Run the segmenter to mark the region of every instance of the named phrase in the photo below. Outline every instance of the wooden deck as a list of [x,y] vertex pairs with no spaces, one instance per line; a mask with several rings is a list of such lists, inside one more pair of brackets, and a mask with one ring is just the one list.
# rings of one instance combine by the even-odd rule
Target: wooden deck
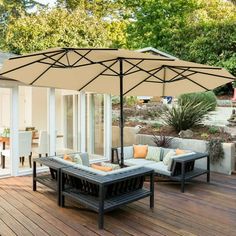
[[20,235],[24,236],[31,235],[90,235],[138,235],[147,235],[151,236],[160,235],[198,235],[205,236],[218,235],[223,236],[236,235],[236,175],[228,176],[216,174],[212,174],[212,180],[210,184],[203,182],[196,182],[187,185],[185,194],[181,193],[179,184],[171,183],[155,182],[155,211],[151,212],[148,205],[150,199],[145,199],[128,205],[105,215],[105,230],[98,230],[97,225],[97,214],[83,209],[71,204],[66,203],[67,207],[62,209],[56,205],[56,199],[54,193],[50,190],[40,184],[36,193],[32,191],[32,176],[0,179],[0,235]]

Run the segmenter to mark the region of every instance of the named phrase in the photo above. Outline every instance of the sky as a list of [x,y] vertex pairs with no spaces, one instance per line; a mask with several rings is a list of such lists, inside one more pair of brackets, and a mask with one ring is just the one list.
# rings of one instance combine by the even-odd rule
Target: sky
[[36,0],[39,2],[45,4],[49,4],[49,6],[53,6],[55,4],[56,0]]

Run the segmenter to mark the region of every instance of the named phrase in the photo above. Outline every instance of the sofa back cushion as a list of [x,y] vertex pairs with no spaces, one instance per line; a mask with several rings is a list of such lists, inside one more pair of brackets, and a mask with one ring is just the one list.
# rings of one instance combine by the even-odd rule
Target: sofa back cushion
[[173,151],[175,149],[167,148],[162,148],[161,154],[160,161],[163,161],[163,159],[169,151]]
[[85,166],[88,166],[88,168],[90,164],[89,161],[89,157],[88,153],[84,152],[85,153],[81,153],[79,154],[82,160],[82,164]]
[[64,160],[63,157],[64,156],[52,156],[54,157],[49,157],[52,159],[62,164],[69,165],[73,166],[77,164],[73,162],[68,160]]
[[[123,148],[124,152],[124,159],[129,159],[133,158],[133,146],[128,146]],[[118,151],[119,158],[121,155],[121,149],[119,146]]]
[[148,151],[148,145],[133,145],[133,151],[134,149],[133,153],[133,157],[136,158],[146,158]]
[[161,154],[162,150],[161,147],[148,146],[148,152],[146,158],[146,160],[149,160],[159,162],[161,159]]
[[53,159],[54,159],[59,162],[64,164],[71,165],[79,164],[87,166],[89,166],[89,158],[88,153],[69,153],[71,154],[67,154],[63,156],[61,155],[62,156],[57,156],[49,157]]
[[166,166],[167,164],[167,170],[172,172],[174,171],[173,168],[173,163],[174,159],[177,159],[181,157],[190,155],[195,153],[196,152],[192,152],[188,150],[181,150],[181,151],[176,153],[176,150],[171,149],[163,158],[163,162]]

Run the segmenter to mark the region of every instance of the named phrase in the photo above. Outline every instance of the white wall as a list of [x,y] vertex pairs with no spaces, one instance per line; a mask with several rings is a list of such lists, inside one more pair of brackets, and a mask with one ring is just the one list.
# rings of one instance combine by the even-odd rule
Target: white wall
[[0,127],[10,127],[10,99],[11,93],[10,89],[6,88],[0,88]]
[[36,128],[38,130],[47,130],[47,89],[45,88],[32,87],[32,126]]

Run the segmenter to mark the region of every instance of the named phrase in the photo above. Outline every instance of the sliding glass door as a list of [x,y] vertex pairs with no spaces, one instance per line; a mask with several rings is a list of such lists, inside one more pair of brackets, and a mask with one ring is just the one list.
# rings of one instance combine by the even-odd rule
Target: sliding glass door
[[104,131],[105,133],[104,124],[104,95],[100,94],[86,94],[86,151],[91,154],[95,156],[100,156],[104,157]]

